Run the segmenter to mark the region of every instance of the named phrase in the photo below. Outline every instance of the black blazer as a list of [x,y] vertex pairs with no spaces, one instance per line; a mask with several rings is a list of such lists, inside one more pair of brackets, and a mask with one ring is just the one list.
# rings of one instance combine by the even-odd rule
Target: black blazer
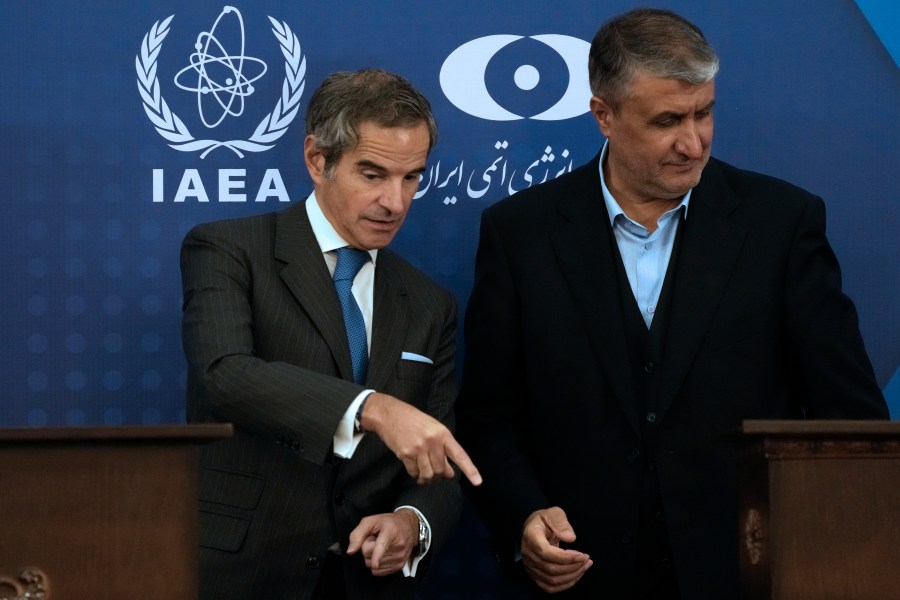
[[[189,420],[234,422],[235,438],[204,448],[200,475],[201,597],[206,599],[309,598],[328,547],[337,540],[346,548],[349,533],[365,515],[392,511],[400,505],[413,505],[423,512],[432,526],[433,546],[419,568],[423,571],[459,516],[459,490],[456,481],[418,487],[399,461],[374,434],[367,434],[349,461],[333,456],[332,439],[340,419],[363,386],[354,385],[348,343],[336,291],[301,202],[282,212],[197,226],[184,239],[181,262],[184,290],[183,344],[189,365],[188,404]],[[452,427],[456,309],[454,298],[390,250],[380,250],[375,275],[373,328],[367,386],[407,401]],[[416,580],[398,574],[381,579],[371,576],[359,555],[346,560],[347,584],[352,598],[413,598]],[[433,365],[401,359],[404,350],[433,359]]]
[[484,485],[473,493],[486,521],[507,550],[515,547],[525,518],[535,510],[557,505],[565,510],[578,537],[573,547],[590,554],[595,564],[569,594],[627,599],[633,577],[642,470],[650,460],[657,472],[682,598],[693,600],[737,598],[737,494],[735,449],[719,437],[747,419],[796,418],[888,418],[887,408],[862,344],[853,303],[842,293],[838,264],[826,238],[823,201],[792,185],[711,159],[692,194],[680,245],[660,375],[660,392],[654,418],[639,414],[616,278],[616,256],[600,187],[598,157],[574,172],[506,199],[483,211],[473,293],[467,309],[465,367],[457,410],[460,438],[484,476]]

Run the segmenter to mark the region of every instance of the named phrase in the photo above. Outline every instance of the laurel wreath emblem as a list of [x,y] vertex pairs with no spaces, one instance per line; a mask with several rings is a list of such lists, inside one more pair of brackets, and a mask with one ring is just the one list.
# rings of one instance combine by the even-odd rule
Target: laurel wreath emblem
[[243,152],[260,152],[273,148],[275,141],[282,137],[298,112],[298,104],[305,87],[306,60],[302,53],[298,38],[285,22],[280,22],[269,16],[273,33],[278,41],[285,59],[286,76],[282,86],[282,92],[272,112],[265,116],[249,139],[221,141],[210,139],[196,139],[175,113],[171,111],[160,91],[157,75],[157,59],[169,30],[169,26],[174,14],[161,21],[157,21],[143,39],[140,52],[136,57],[137,82],[145,111],[158,133],[169,142],[170,147],[183,152],[202,151],[200,158],[205,158],[211,151],[221,147],[229,148],[243,159]]

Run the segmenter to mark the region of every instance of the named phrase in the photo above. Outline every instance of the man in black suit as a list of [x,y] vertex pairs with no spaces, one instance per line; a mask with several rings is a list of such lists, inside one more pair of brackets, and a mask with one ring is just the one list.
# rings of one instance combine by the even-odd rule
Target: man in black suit
[[736,450],[720,434],[737,430],[743,419],[798,418],[886,418],[888,412],[863,346],[852,301],[842,293],[839,267],[826,237],[823,200],[783,181],[738,169],[710,157],[717,57],[697,27],[667,10],[635,10],[610,20],[599,29],[590,49],[591,110],[606,141],[598,157],[573,172],[495,204],[483,213],[473,292],[467,309],[465,366],[457,410],[460,438],[482,470],[486,484],[472,493],[504,556],[519,554],[536,594],[559,592],[568,598],[724,600],[738,597]]
[[455,302],[451,295],[386,248],[405,219],[437,132],[428,101],[401,77],[377,70],[332,74],[313,95],[308,106],[304,158],[315,187],[310,198],[279,213],[196,226],[184,239],[181,262],[184,291],[183,342],[189,365],[189,420],[234,422],[235,438],[204,448],[200,477],[201,597],[205,599],[414,598],[417,580],[459,516],[459,490],[449,458],[477,485],[480,475],[451,434],[454,381]]

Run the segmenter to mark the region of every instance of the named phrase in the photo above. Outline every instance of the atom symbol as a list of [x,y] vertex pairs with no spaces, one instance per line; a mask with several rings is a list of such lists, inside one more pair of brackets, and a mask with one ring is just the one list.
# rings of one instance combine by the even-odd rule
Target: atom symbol
[[[178,72],[174,78],[176,86],[183,90],[197,93],[198,111],[206,128],[215,128],[229,115],[237,117],[243,113],[245,104],[244,99],[252,95],[255,90],[252,84],[263,76],[267,69],[266,63],[259,59],[245,55],[245,40],[243,19],[239,10],[235,7],[225,6],[209,32],[200,32],[195,47],[198,51],[190,55],[190,64]],[[235,14],[240,30],[240,51],[238,55],[229,55],[215,35],[217,27],[224,16],[231,13]],[[217,120],[211,124],[207,121],[203,106],[203,97],[210,94],[214,98],[223,111]],[[260,65],[262,71],[250,79],[244,73],[245,63]],[[193,87],[182,84],[181,77],[191,72],[197,73],[197,84]],[[218,55],[209,54],[211,44],[217,49]]]

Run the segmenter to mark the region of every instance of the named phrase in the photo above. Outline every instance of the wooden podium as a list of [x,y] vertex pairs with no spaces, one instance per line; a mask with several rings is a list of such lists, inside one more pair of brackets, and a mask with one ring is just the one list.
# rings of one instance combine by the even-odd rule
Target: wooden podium
[[44,600],[113,600],[161,598],[168,600],[197,600],[198,539],[197,534],[198,501],[197,496],[198,446],[231,436],[231,424],[194,425],[32,429],[0,429],[0,600],[32,598]]
[[740,461],[741,488],[739,526],[742,596],[743,600],[897,600],[900,596],[900,422],[876,421],[744,421],[741,434]]

